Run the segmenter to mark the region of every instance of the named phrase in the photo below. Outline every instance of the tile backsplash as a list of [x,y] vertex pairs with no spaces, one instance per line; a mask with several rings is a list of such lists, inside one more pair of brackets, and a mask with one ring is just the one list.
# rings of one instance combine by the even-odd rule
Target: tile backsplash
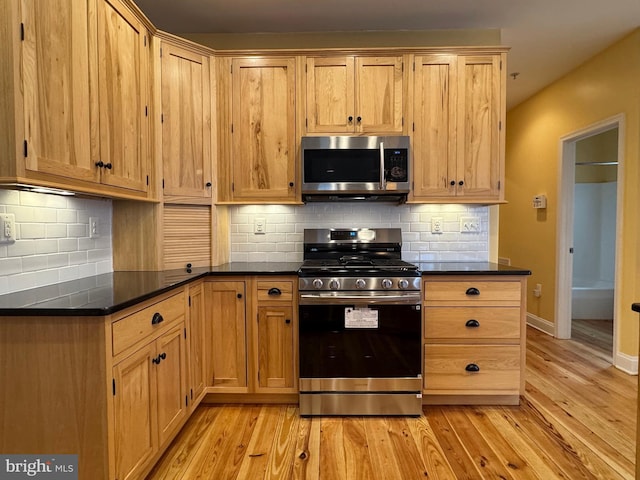
[[[13,243],[0,243],[0,295],[69,280],[73,280],[113,271],[111,226],[112,218],[112,204],[111,200],[81,198],[70,196],[53,195],[22,191],[0,189],[0,214],[7,213],[15,215],[16,239]],[[97,237],[89,238],[89,218],[97,218]]]
[[[253,262],[268,261],[301,261],[303,234],[305,228],[397,227],[402,229],[403,237],[402,255],[405,260],[412,262],[445,261],[489,261],[489,207],[466,205],[399,205],[376,203],[314,203],[303,206],[264,206],[254,205],[230,207],[231,261]],[[466,217],[476,217],[480,222],[480,231],[461,233],[460,220]],[[441,217],[443,224],[443,233],[431,233],[431,225],[433,217]],[[264,233],[254,233],[255,219],[265,219]]]

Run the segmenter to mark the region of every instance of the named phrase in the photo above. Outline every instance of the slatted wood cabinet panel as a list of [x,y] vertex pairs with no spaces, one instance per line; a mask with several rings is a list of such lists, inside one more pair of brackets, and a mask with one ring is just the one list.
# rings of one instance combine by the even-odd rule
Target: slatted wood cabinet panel
[[364,133],[403,133],[404,81],[403,55],[391,56],[358,56],[306,57],[306,129],[308,133],[326,133],[341,134]]
[[163,209],[163,261],[164,269],[168,270],[182,268],[189,264],[195,267],[212,265],[212,207],[207,205],[164,204]]
[[501,276],[425,276],[423,281],[424,385],[424,403],[518,404],[520,395],[524,393],[525,349],[525,305],[526,281],[523,277]]
[[421,202],[499,202],[504,200],[504,175],[503,168],[505,106],[504,101],[504,90],[506,53],[474,55],[468,54],[446,55],[441,54],[415,55],[415,71],[413,76],[414,108],[413,142],[414,180],[411,200]]

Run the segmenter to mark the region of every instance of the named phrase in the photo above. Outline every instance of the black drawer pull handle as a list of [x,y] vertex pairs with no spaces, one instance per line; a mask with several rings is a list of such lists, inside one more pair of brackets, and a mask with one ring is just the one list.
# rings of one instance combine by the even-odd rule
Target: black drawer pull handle
[[469,319],[465,324],[466,327],[475,328],[479,327],[480,325],[479,321],[475,319]]
[[159,313],[157,312],[153,314],[152,321],[151,320],[152,325],[156,325],[162,323],[164,320],[163,316]]
[[290,324],[291,323],[291,319],[286,319],[285,322],[286,324]]
[[480,371],[480,367],[477,364],[473,363],[469,363],[465,368],[466,371],[469,372],[478,372]]
[[282,294],[281,290],[280,289],[276,287],[273,287],[268,290],[268,295],[271,296],[278,296]]
[[467,295],[480,295],[480,290],[474,287],[471,287],[467,289],[465,293]]

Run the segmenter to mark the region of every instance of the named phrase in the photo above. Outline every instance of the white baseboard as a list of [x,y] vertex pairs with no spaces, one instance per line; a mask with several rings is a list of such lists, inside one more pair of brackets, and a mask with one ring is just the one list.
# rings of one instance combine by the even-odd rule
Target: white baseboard
[[527,313],[527,324],[532,327],[537,329],[551,336],[555,336],[555,325],[551,322],[540,317],[538,317],[530,313]]
[[[624,372],[631,375],[638,375],[639,371],[639,356],[632,356],[619,352],[615,354],[614,365],[615,367]],[[540,317],[538,317],[530,313],[527,313],[527,323],[528,325],[549,335],[555,337],[555,324]]]

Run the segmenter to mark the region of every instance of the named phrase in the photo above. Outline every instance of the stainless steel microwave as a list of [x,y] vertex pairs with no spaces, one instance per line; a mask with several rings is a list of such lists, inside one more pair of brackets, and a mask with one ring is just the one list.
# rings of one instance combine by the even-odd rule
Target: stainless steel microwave
[[364,199],[389,195],[405,195],[409,192],[410,180],[410,141],[408,136],[310,136],[301,138],[302,176],[302,190],[303,198],[308,199],[323,197],[338,199],[354,196]]

